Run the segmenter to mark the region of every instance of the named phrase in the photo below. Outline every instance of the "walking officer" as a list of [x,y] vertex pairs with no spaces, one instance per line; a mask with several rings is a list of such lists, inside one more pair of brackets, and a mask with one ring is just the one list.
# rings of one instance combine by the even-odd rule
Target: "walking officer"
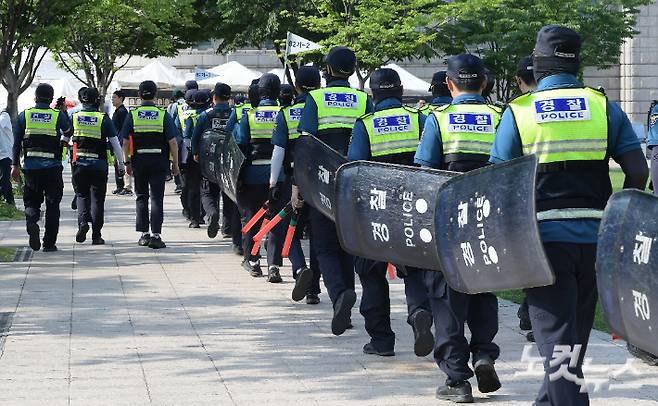
[[[298,94],[293,105],[282,108],[280,113],[277,117],[277,121],[272,138],[272,143],[274,147],[270,177],[270,198],[274,196],[282,168],[286,177],[283,188],[279,190],[277,199],[281,204],[290,201],[294,179],[293,178],[294,153],[296,141],[299,137],[297,126],[307,98],[310,91],[320,88],[321,84],[320,74],[317,68],[309,66],[302,66],[297,70],[295,87]],[[301,202],[296,202],[295,206],[298,216],[296,231],[292,243],[289,254],[295,285],[292,292],[293,301],[299,301],[306,297],[307,304],[318,304],[320,289],[320,273],[316,257],[313,238],[309,240],[310,250],[310,268],[308,268],[301,245],[301,236],[308,221],[308,206],[304,206]]]
[[[241,146],[247,158],[243,171],[242,180],[243,184],[238,194],[238,206],[242,212],[243,225],[250,220],[268,199],[269,191],[269,179],[273,147],[271,142],[272,135],[280,108],[277,102],[280,90],[280,79],[275,74],[265,74],[259,79],[258,88],[260,99],[258,106],[248,111],[247,116],[240,121],[235,140]],[[281,254],[284,236],[279,232],[280,228],[275,227],[267,238],[267,254],[268,272],[267,281],[271,283],[278,283],[282,281],[278,266],[282,261]],[[262,276],[259,254],[253,255],[251,253],[254,243],[253,238],[260,228],[260,220],[243,238],[244,259],[241,265],[255,277]],[[270,207],[270,214],[274,213]],[[278,182],[284,180],[280,178]]]
[[449,104],[452,102],[452,97],[447,85],[446,79],[447,81],[446,71],[438,71],[433,74],[429,90],[432,94],[432,98],[431,103],[423,106],[420,110],[422,113],[427,115],[432,112],[435,108]]
[[169,157],[170,151],[173,158],[173,175],[179,175],[178,160],[178,145],[176,141],[177,132],[172,117],[162,109],[158,108],[153,101],[157,94],[157,85],[152,81],[145,81],[140,84],[138,93],[142,101],[141,105],[132,111],[125,121],[121,134],[124,141],[123,146],[127,173],[134,176],[136,200],[136,231],[142,232],[137,245],[158,249],[166,247],[161,237],[163,218],[163,202],[166,178],[169,173]]
[[[413,157],[418,145],[426,117],[417,110],[402,105],[403,87],[398,74],[395,70],[384,68],[373,72],[370,79],[370,86],[375,104],[375,111],[356,120],[348,152],[348,160],[368,160],[403,165],[413,165]],[[389,287],[386,277],[388,263],[357,257],[355,261],[355,269],[360,279],[362,287],[362,294],[360,309],[365,321],[365,328],[372,340],[363,347],[364,353],[385,356],[394,356],[395,334],[391,329]],[[415,336],[414,351],[417,356],[426,356],[433,350],[434,338],[431,332],[432,318],[428,296],[424,283],[422,270],[407,267],[404,279],[408,313],[407,321],[412,327]],[[377,129],[386,130],[378,134]],[[407,124],[400,126],[400,122]]]
[[[203,133],[208,130],[213,130],[229,138],[232,129],[228,125],[228,121],[233,111],[228,102],[231,96],[231,87],[223,83],[216,83],[213,94],[213,107],[200,114],[197,120],[192,138],[192,151],[195,161],[198,162],[200,153],[199,148]],[[203,177],[201,187],[201,196],[203,207],[209,219],[207,233],[209,238],[215,238],[219,230],[219,212],[220,186]],[[229,230],[239,230],[233,235],[239,237],[233,239],[233,249],[241,251],[240,216],[233,203],[227,196],[223,194],[223,210],[227,212],[227,205],[230,211],[227,215],[231,222]]]
[[188,221],[193,222],[193,216],[189,204],[189,200],[188,195],[189,187],[186,187],[187,164],[182,160],[187,158],[187,148],[189,145],[189,140],[185,140],[186,126],[187,118],[195,114],[197,109],[196,109],[194,100],[199,89],[191,89],[186,92],[184,110],[175,116],[174,122],[179,132],[177,136],[177,141],[179,149],[179,166],[181,171],[179,177],[179,183],[181,187],[180,199],[182,208],[182,214]]
[[21,159],[23,159],[22,168],[25,178],[23,198],[25,208],[26,226],[29,237],[29,245],[35,252],[41,248],[39,221],[41,206],[45,199],[46,206],[45,221],[45,230],[43,238],[43,252],[57,251],[56,242],[59,228],[60,204],[63,195],[62,162],[62,153],[69,141],[72,130],[68,114],[49,108],[54,96],[54,90],[51,85],[43,83],[38,85],[35,91],[35,106],[19,114],[14,129],[14,138],[11,176],[16,181],[20,179]]
[[[493,365],[499,354],[499,348],[493,341],[498,329],[498,306],[496,296],[491,293],[470,295],[455,291],[448,286],[441,272],[425,271],[425,281],[429,294],[435,329],[435,340],[434,357],[439,367],[448,377],[445,385],[437,388],[436,398],[458,402],[473,402],[472,390],[468,379],[474,375],[468,364],[471,356],[480,392],[487,393],[498,390],[501,386]],[[415,156],[415,162],[426,167],[462,172],[466,172],[486,165],[501,112],[499,108],[487,104],[481,94],[486,86],[486,72],[481,60],[472,54],[462,54],[448,58],[447,85],[453,98],[452,103],[435,109],[427,119],[420,144]],[[468,323],[471,334],[470,343],[464,335],[464,323]]]
[[111,120],[107,114],[98,111],[100,102],[100,94],[96,88],[91,87],[86,89],[82,95],[82,110],[73,114],[72,160],[73,164],[73,179],[77,186],[76,190],[78,221],[78,230],[76,234],[76,242],[81,243],[85,241],[89,227],[88,220],[91,219],[92,229],[92,245],[103,245],[104,241],[101,235],[101,230],[104,223],[104,206],[107,188],[109,143],[117,160],[118,176],[122,176],[125,169],[122,148],[118,140],[117,132]]
[[[353,125],[360,116],[373,111],[372,102],[365,92],[350,88],[348,79],[356,70],[356,56],[353,51],[345,47],[333,47],[324,59],[326,69],[327,87],[311,91],[307,99],[298,127],[302,135],[314,135],[340,153],[346,156]],[[321,273],[333,306],[332,333],[340,336],[346,329],[351,328],[351,310],[356,300],[356,294],[354,290],[354,267],[353,258],[340,246],[335,225],[332,221],[315,209],[310,208],[311,238],[314,242]],[[304,191],[293,187],[292,200],[297,201],[300,193],[303,197]],[[331,100],[341,100],[345,103],[335,103]],[[295,153],[304,153],[302,150]]]
[[[538,33],[533,54],[533,72],[538,84],[537,90],[512,100],[501,120],[491,154],[491,162],[497,163],[528,154],[535,154],[539,161],[537,176],[536,204],[539,230],[547,257],[555,275],[554,285],[525,290],[534,336],[544,361],[545,377],[534,404],[551,406],[589,405],[589,400],[583,380],[582,364],[594,318],[597,295],[595,264],[598,230],[602,212],[612,192],[609,170],[609,156],[619,163],[625,175],[624,187],[643,189],[646,183],[648,170],[641,148],[630,122],[617,104],[608,101],[603,92],[583,86],[576,78],[580,68],[581,36],[567,27],[551,25],[542,28]],[[554,346],[568,346],[570,354],[565,357],[554,355]]]
[[191,147],[193,131],[199,115],[207,109],[210,102],[210,94],[204,90],[199,90],[194,93],[193,99],[190,104],[190,109],[186,112],[186,116],[184,122],[183,145],[181,149],[181,160],[183,180],[183,190],[181,197],[185,197],[190,221],[189,228],[200,228],[202,216],[201,203],[201,169],[199,164],[194,160]]

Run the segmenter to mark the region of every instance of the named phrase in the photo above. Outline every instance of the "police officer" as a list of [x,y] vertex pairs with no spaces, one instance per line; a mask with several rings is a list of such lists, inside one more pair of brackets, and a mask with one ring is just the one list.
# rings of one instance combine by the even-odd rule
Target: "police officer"
[[56,243],[59,226],[60,210],[59,206],[63,195],[62,162],[62,150],[68,144],[72,129],[68,116],[60,111],[49,108],[54,96],[54,89],[48,84],[43,83],[38,85],[35,91],[35,106],[19,114],[14,129],[14,138],[11,176],[16,181],[20,180],[21,157],[24,161],[22,167],[25,179],[23,198],[25,208],[26,226],[29,237],[29,245],[35,252],[41,248],[40,229],[37,223],[40,216],[41,205],[45,199],[46,206],[45,223],[45,230],[43,238],[43,252],[57,251]]
[[[250,220],[268,199],[269,191],[269,179],[273,147],[271,143],[272,135],[280,108],[276,102],[280,92],[280,79],[275,74],[265,74],[259,80],[258,88],[260,99],[258,106],[248,111],[247,116],[242,118],[238,127],[235,140],[243,149],[248,160],[243,170],[242,188],[238,193],[238,206],[241,210],[243,224]],[[277,226],[269,235],[267,241],[268,283],[278,283],[282,281],[277,264],[281,263],[281,253],[283,245],[283,238]],[[251,254],[254,243],[253,238],[260,228],[260,221],[243,237],[244,260],[241,265],[255,277],[262,276],[262,271],[260,265],[260,256]],[[274,214],[272,208],[270,208],[270,214]]]
[[[413,156],[417,148],[426,117],[417,110],[402,105],[403,87],[398,74],[395,70],[384,68],[373,72],[370,79],[370,86],[375,104],[375,112],[364,115],[356,121],[353,131],[348,153],[348,160],[368,160],[403,165],[413,165]],[[365,327],[372,340],[363,347],[364,353],[385,356],[394,356],[395,333],[391,330],[389,288],[386,277],[387,263],[356,257],[355,262],[355,269],[360,279],[363,291],[359,309],[365,320]],[[423,271],[408,267],[404,279],[408,310],[408,322],[412,327],[415,334],[414,352],[418,356],[426,356],[433,350],[434,338],[431,331],[432,318],[429,301],[423,279]],[[405,128],[397,125],[388,128],[386,134],[380,135],[374,131],[378,122],[397,123],[401,120],[409,125]]]
[[[274,147],[270,177],[270,199],[274,198],[280,203],[289,201],[291,196],[293,179],[293,156],[296,141],[299,137],[297,126],[310,91],[320,88],[321,84],[320,74],[317,68],[309,66],[302,66],[297,70],[295,87],[298,94],[292,106],[282,107],[272,137],[272,143]],[[320,289],[320,273],[316,258],[314,242],[310,238],[310,268],[307,267],[300,240],[304,228],[308,222],[308,207],[301,204],[296,206],[298,217],[297,227],[289,253],[295,284],[292,293],[293,301],[299,301],[306,297],[307,304],[317,304],[321,301],[319,297]],[[286,182],[276,197],[278,180],[283,167]]]
[[[490,293],[470,295],[455,291],[448,286],[441,272],[425,271],[425,281],[429,293],[436,334],[434,357],[439,367],[448,377],[445,385],[437,388],[436,398],[458,402],[473,402],[472,391],[468,379],[474,375],[468,364],[471,354],[480,392],[487,393],[495,391],[501,386],[494,368],[494,361],[499,357],[499,348],[493,341],[498,329],[498,313],[496,296]],[[452,103],[436,109],[427,119],[420,144],[415,156],[415,162],[423,166],[454,171],[466,172],[486,165],[500,115],[500,109],[487,104],[481,94],[486,86],[486,73],[481,60],[472,54],[462,54],[448,58],[447,85],[453,97]],[[470,344],[464,336],[464,323],[468,323],[471,334]]]
[[292,85],[288,84],[282,84],[279,96],[279,103],[281,107],[287,107],[292,105],[295,98],[295,89]]
[[[166,247],[161,238],[163,218],[163,202],[166,178],[169,172],[169,155],[171,151],[174,177],[179,173],[178,162],[178,145],[176,141],[177,132],[173,120],[169,114],[155,105],[154,100],[157,94],[157,85],[152,81],[145,81],[140,84],[138,93],[142,101],[141,105],[132,111],[125,121],[121,134],[124,141],[123,146],[127,173],[134,176],[136,200],[136,231],[142,232],[137,245],[158,249]],[[150,199],[150,216],[149,213],[149,197]]]
[[103,245],[104,241],[101,235],[101,231],[104,221],[104,206],[107,188],[109,145],[110,143],[118,163],[118,177],[124,173],[123,152],[117,136],[117,132],[111,120],[107,114],[98,111],[100,102],[100,95],[97,89],[92,87],[86,89],[81,98],[82,110],[73,114],[73,150],[72,154],[73,168],[73,179],[77,186],[76,191],[78,214],[78,230],[76,234],[76,242],[81,243],[85,241],[89,227],[88,220],[91,219],[92,227],[92,245]]
[[[356,56],[353,51],[345,47],[334,47],[329,51],[324,60],[326,70],[327,88],[310,91],[297,129],[303,134],[314,135],[340,153],[346,155],[353,125],[357,118],[373,110],[372,101],[364,92],[350,88],[348,78],[354,73],[356,66]],[[332,321],[332,334],[341,336],[347,328],[351,328],[351,310],[356,300],[356,294],[354,290],[354,267],[353,258],[340,245],[334,223],[314,208],[310,208],[311,238],[315,244],[320,270],[334,308],[334,315]],[[304,194],[303,190],[299,191],[293,186],[292,197],[293,203],[298,203],[300,193]],[[345,103],[332,103],[331,100],[341,100]]]
[[432,94],[433,99],[432,99],[430,105],[426,104],[419,110],[424,114],[428,114],[436,108],[448,104],[452,103],[452,98],[446,82],[447,78],[446,75],[446,71],[438,71],[433,74],[429,90]]
[[[623,187],[643,189],[647,178],[647,167],[637,138],[628,119],[617,104],[608,101],[602,92],[584,86],[576,79],[580,66],[581,37],[574,31],[562,26],[550,25],[542,28],[538,33],[533,55],[533,71],[538,84],[537,90],[512,100],[499,125],[490,160],[495,163],[528,154],[536,154],[539,161],[536,196],[540,235],[555,277],[554,285],[525,290],[534,334],[540,352],[544,360],[545,375],[543,384],[535,401],[535,405],[588,405],[589,401],[587,391],[581,392],[582,364],[594,318],[597,295],[595,264],[597,236],[601,214],[612,191],[608,164],[609,156],[619,163],[626,176]],[[560,357],[552,353],[557,345],[568,347],[572,353],[570,357]]]
[[181,162],[183,168],[183,192],[180,196],[185,197],[190,220],[189,228],[200,228],[201,218],[201,169],[199,163],[193,159],[191,143],[194,128],[199,115],[207,109],[210,102],[210,94],[204,90],[199,90],[194,93],[192,103],[186,113],[184,128]]
[[[203,133],[208,130],[212,130],[229,137],[232,130],[228,125],[228,121],[232,114],[233,110],[228,103],[231,96],[231,87],[223,83],[216,83],[213,94],[213,107],[201,113],[194,128],[194,132],[192,138],[192,151],[195,161],[199,163],[199,148]],[[209,221],[207,232],[209,238],[215,238],[219,230],[219,209],[220,189],[218,185],[204,178],[202,180],[201,193],[202,203],[208,217]],[[231,229],[240,229],[240,218],[237,209],[233,209],[234,205],[230,209],[229,218],[232,222]],[[241,234],[237,233],[238,238],[233,240],[233,247],[234,251],[241,250]],[[225,212],[229,203],[233,203],[224,194],[223,209]]]
[[178,107],[180,109],[174,119],[174,122],[179,132],[177,136],[177,140],[179,148],[179,155],[181,172],[179,178],[181,189],[180,197],[182,208],[182,214],[190,222],[190,228],[192,228],[193,216],[189,204],[188,192],[190,189],[186,184],[186,178],[187,166],[183,159],[187,160],[189,140],[185,140],[187,118],[196,114],[197,108],[195,104],[195,99],[198,89],[188,89],[185,95],[185,103],[184,107]]
[[526,56],[519,61],[518,65],[515,79],[518,87],[522,95],[523,94],[528,93],[535,90],[537,86],[533,71],[533,63],[532,56]]
[[[188,80],[185,84],[185,90],[181,98],[178,99],[174,106],[172,106],[173,112],[168,111],[172,117],[179,132],[177,139],[179,147],[179,156],[182,155],[183,136],[185,128],[184,128],[187,111],[191,109],[190,105],[193,101],[195,92],[198,88],[198,83],[194,80]],[[182,174],[174,177],[176,185],[175,193],[183,193],[183,179]],[[184,210],[186,207],[186,202],[183,202],[183,198],[182,202]],[[184,216],[188,217],[185,211]],[[175,94],[180,96],[180,93]]]

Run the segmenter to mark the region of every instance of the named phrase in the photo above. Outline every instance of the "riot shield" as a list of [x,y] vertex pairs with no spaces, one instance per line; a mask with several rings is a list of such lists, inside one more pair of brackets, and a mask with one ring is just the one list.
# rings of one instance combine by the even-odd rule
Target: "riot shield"
[[543,286],[554,284],[554,275],[546,258],[539,235],[535,209],[535,183],[537,159],[533,154],[507,162],[489,166],[463,174],[445,182],[438,194],[435,226],[439,259],[448,284],[455,290],[471,294]]
[[656,316],[652,317],[651,310],[657,311],[658,307],[658,212],[658,197],[635,190],[625,190],[614,194],[608,202],[600,227],[596,262],[598,291],[605,319],[613,331],[633,345],[653,354],[658,354],[658,324]]
[[315,137],[311,136],[302,136],[295,142],[294,167],[294,175],[296,183],[305,202],[309,204],[333,221],[335,217],[335,176],[339,167],[348,161],[345,157]]
[[211,182],[218,184],[220,183],[219,172],[219,165],[221,153],[221,145],[225,139],[225,134],[220,133],[212,130],[208,130],[203,133],[199,146],[199,159],[202,175]]
[[241,149],[240,149],[233,136],[228,135],[224,142],[221,143],[221,150],[219,156],[219,164],[218,183],[223,192],[232,200],[237,203],[237,192],[240,173],[246,159]]
[[437,196],[440,185],[460,173],[364,161],[356,161],[341,166],[337,173],[335,201],[336,211],[336,224],[341,246],[348,252],[354,255],[396,264],[435,270],[440,270],[435,234],[434,221]]

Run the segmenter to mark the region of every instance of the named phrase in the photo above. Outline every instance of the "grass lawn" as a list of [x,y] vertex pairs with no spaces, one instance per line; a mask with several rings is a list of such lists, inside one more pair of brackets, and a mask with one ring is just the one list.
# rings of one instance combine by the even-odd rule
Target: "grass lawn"
[[24,218],[24,213],[14,207],[7,204],[3,202],[0,202],[0,221],[9,220],[19,220]]
[[0,247],[0,262],[8,262],[13,261],[15,255],[17,250],[16,248],[4,247]]
[[[523,301],[524,295],[521,290],[513,290],[509,291],[499,292],[495,294],[500,298],[508,300],[513,302],[519,304]],[[594,329],[610,333],[610,330],[603,318],[602,311],[600,304],[597,303],[594,324]]]
[[[609,173],[610,173],[610,177],[613,189],[613,192],[616,192],[622,189],[625,177],[624,172],[620,169],[611,169]],[[648,187],[650,180],[650,178],[647,183],[647,186],[645,190],[649,192]]]

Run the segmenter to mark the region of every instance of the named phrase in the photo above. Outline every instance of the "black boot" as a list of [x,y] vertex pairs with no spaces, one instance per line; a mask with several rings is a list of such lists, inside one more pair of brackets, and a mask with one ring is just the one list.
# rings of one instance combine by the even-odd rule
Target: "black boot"
[[470,383],[467,381],[461,381],[451,386],[447,384],[439,387],[436,392],[436,398],[442,400],[446,400],[451,401],[457,403],[473,403],[472,389]]

